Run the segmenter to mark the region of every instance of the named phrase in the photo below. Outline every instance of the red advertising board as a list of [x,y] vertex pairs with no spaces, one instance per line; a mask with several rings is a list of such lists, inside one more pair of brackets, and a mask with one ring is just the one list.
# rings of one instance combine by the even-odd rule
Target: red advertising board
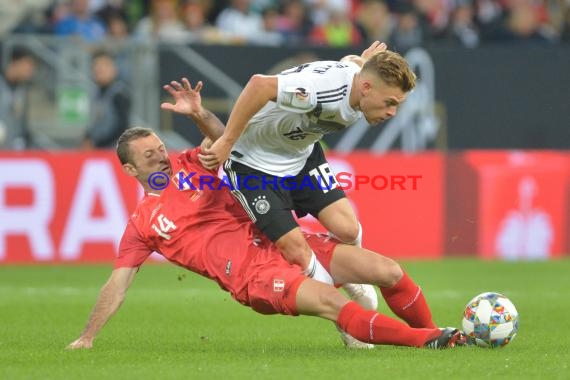
[[498,257],[509,260],[522,259],[543,259],[560,256],[567,250],[566,242],[568,174],[568,155],[559,152],[481,151],[471,151],[448,156],[447,187],[448,197],[446,251],[452,254],[477,254],[486,258]]
[[[328,160],[340,183],[353,204],[363,228],[363,246],[392,257],[403,258],[437,258],[443,254],[444,217],[444,156],[439,153],[408,154],[397,152],[381,155],[375,155],[365,152],[358,152],[345,155],[327,154]],[[322,228],[313,218],[303,218],[300,223],[305,229],[321,232]]]
[[[95,262],[112,260],[128,217],[142,193],[136,181],[124,174],[113,152],[80,153],[76,152],[58,153],[33,152],[19,153],[0,152],[0,263],[33,262]],[[348,156],[329,155],[330,161],[356,210],[364,229],[364,243],[369,248],[396,257],[438,257],[442,254],[443,218],[443,157],[435,153],[412,155],[397,153],[379,156],[356,152]],[[305,217],[301,224],[312,231],[320,230],[318,224]]]
[[[366,247],[395,258],[438,258],[448,254],[478,255],[487,258],[520,259],[541,259],[560,256],[570,251],[570,239],[565,238],[570,231],[570,155],[562,152],[470,151],[445,155],[433,152],[410,155],[402,153],[380,155],[358,152],[347,155],[328,153],[329,161],[339,183],[345,190],[363,226],[363,242]],[[0,263],[41,262],[99,262],[112,260],[129,214],[143,193],[135,180],[123,174],[113,152],[60,152],[56,153],[34,152],[16,153],[0,152]],[[324,232],[317,220],[306,216],[299,221],[304,229],[314,232]]]
[[129,214],[133,210],[140,193],[139,187],[133,179],[124,175],[114,153],[110,152],[84,153],[4,153],[0,153],[0,262],[67,262],[82,261],[91,262],[112,260]]

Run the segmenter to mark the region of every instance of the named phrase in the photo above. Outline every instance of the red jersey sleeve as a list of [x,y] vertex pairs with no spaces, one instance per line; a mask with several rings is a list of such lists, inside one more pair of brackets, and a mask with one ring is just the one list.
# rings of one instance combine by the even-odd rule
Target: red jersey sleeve
[[215,176],[217,176],[218,172],[218,168],[212,170],[204,168],[199,160],[198,156],[201,152],[201,148],[199,147],[195,147],[197,148],[186,150],[184,153],[185,156],[187,161],[199,166],[204,172],[207,172]]
[[131,220],[129,220],[120,242],[118,255],[115,260],[114,268],[127,267],[131,268],[140,266],[150,255],[152,251],[145,243]]

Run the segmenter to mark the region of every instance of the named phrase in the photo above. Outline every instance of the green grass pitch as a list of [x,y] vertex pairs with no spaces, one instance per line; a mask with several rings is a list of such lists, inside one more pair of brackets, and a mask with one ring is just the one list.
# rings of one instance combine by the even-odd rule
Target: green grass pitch
[[[211,282],[169,264],[144,265],[136,277],[123,306],[99,335],[92,350],[68,351],[64,347],[77,337],[83,328],[100,288],[110,273],[111,266],[0,266],[0,379],[252,379],[440,379],[451,378],[476,379],[570,379],[570,260],[524,263],[488,262],[462,259],[432,262],[403,262],[403,266],[422,287],[431,306],[435,321],[442,326],[459,326],[464,305],[470,298],[483,291],[496,291],[506,294],[516,305],[520,315],[520,330],[515,340],[505,348],[492,350],[473,347],[436,351],[399,347],[380,346],[368,351],[351,351],[344,348],[332,323],[311,317],[262,316],[238,304]],[[380,309],[386,313],[387,307],[381,302]]]

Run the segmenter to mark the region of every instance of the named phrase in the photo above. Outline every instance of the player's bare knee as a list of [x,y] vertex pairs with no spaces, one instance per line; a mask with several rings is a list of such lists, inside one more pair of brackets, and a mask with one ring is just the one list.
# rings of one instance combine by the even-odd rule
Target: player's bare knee
[[397,284],[403,276],[403,271],[400,265],[396,261],[389,259],[387,259],[380,265],[375,266],[373,270],[378,281],[378,285],[382,287],[391,287]]
[[358,222],[354,223],[348,223],[342,226],[339,231],[333,232],[337,237],[341,241],[349,244],[357,240],[359,236],[360,228]]
[[310,247],[302,235],[301,234],[299,239],[297,236],[293,235],[288,236],[286,235],[276,241],[276,245],[282,253],[283,257],[291,264],[295,264],[299,265],[304,269],[309,263],[311,255],[311,251]]

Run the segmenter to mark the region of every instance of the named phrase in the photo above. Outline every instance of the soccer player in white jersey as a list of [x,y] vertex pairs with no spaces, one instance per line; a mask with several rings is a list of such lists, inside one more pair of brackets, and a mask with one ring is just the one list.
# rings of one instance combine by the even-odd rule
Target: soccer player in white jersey
[[[328,231],[342,241],[361,246],[362,228],[350,204],[331,171],[319,143],[324,134],[343,130],[363,117],[373,126],[394,116],[399,106],[415,86],[416,76],[399,54],[386,50],[386,46],[376,41],[359,56],[348,56],[339,61],[319,61],[301,65],[276,75],[253,75],[236,101],[222,137],[200,155],[201,163],[208,168],[214,168],[225,162],[224,168],[234,188],[233,192],[252,220],[278,247],[288,262],[300,265],[313,278],[327,282],[333,281],[312,252],[291,212],[295,211],[298,216],[314,215]],[[348,284],[343,287],[352,298],[366,308],[377,309],[377,295],[370,285]],[[364,345],[341,332],[342,340],[350,347],[372,347]]]

